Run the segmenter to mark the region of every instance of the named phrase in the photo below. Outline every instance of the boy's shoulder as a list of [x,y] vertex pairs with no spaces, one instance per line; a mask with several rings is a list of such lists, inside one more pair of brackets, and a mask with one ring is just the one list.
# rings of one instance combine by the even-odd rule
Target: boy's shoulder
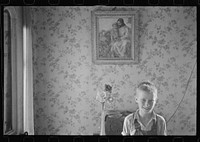
[[[136,112],[135,112],[128,114],[125,118],[126,120],[130,120],[129,121],[134,119]],[[157,117],[158,121],[163,122],[165,122],[165,118],[161,115],[155,112],[154,112],[156,116],[156,119]]]
[[125,118],[126,121],[130,121],[134,119],[134,116],[135,112],[128,114]]
[[[135,118],[134,117],[136,113],[137,112],[134,112],[129,114],[125,117],[127,120],[131,120]],[[164,121],[165,123],[165,118],[161,115],[155,112],[154,112],[156,116],[156,117],[158,120],[159,121]]]
[[134,112],[129,114],[125,117],[130,118],[134,116]]
[[165,122],[165,119],[162,115],[155,113],[157,118],[159,122]]

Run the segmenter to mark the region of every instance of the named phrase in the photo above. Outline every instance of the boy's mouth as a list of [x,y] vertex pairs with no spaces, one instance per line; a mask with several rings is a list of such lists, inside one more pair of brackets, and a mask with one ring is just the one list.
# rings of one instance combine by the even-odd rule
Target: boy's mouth
[[150,108],[144,108],[143,106],[143,109],[148,110],[150,110]]

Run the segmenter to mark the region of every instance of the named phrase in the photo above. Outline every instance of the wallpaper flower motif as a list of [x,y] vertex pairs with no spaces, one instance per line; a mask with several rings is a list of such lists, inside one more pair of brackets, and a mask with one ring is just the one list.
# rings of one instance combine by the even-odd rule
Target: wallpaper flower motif
[[[139,27],[140,63],[135,65],[96,65],[92,63],[91,18],[91,11],[97,7],[57,7],[31,7],[32,17],[33,47],[34,87],[34,106],[35,134],[43,135],[47,134],[56,135],[91,135],[99,129],[100,123],[101,108],[99,104],[95,102],[97,88],[109,82],[116,94],[115,105],[109,109],[132,110],[138,109],[133,97],[135,85],[142,80],[147,79],[155,83],[158,88],[158,95],[159,101],[155,108],[157,112],[163,115],[167,121],[168,135],[196,135],[196,68],[195,66],[186,94],[185,89],[192,69],[195,65],[196,59],[196,25],[196,7],[118,7],[117,9],[123,8],[125,10],[138,10],[140,14]],[[173,114],[177,108],[177,112],[173,115]]]

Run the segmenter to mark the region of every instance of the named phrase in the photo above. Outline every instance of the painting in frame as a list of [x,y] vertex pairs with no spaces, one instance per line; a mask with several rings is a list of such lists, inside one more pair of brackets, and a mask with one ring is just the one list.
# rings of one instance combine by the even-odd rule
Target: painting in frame
[[93,62],[96,64],[133,64],[138,63],[139,59],[138,33],[138,11],[112,11],[106,10],[104,11],[92,11],[92,52]]

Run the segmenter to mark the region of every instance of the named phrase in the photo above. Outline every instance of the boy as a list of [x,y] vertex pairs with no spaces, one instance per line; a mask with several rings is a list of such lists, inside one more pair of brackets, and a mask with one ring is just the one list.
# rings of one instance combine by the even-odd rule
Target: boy
[[166,124],[165,119],[160,115],[156,114],[153,110],[157,100],[157,90],[153,83],[147,81],[139,84],[136,90],[135,100],[138,105],[139,109],[134,113],[130,114],[129,115],[125,117],[124,122],[123,128],[122,135],[167,135]]

